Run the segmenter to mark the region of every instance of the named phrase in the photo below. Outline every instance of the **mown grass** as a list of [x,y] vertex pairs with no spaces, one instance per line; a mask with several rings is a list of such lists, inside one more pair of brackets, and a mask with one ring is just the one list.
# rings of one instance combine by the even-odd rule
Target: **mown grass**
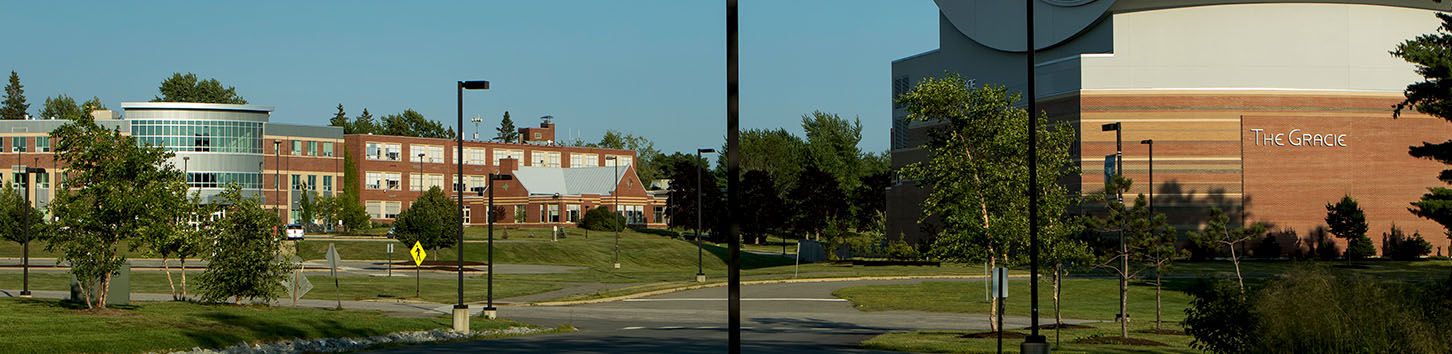
[[[339,297],[343,300],[364,300],[397,299],[420,300],[439,303],[454,303],[457,299],[457,280],[450,278],[424,278],[417,284],[412,271],[395,271],[408,273],[409,277],[391,277],[340,276],[335,290],[333,278],[325,274],[306,274],[314,288],[304,295],[303,299],[335,300]],[[500,281],[496,280],[494,287],[495,299],[526,295],[556,290],[562,287],[557,282],[537,281]],[[131,292],[169,294],[171,290],[163,272],[132,272]],[[69,274],[59,272],[31,273],[31,290],[69,291]],[[465,301],[484,301],[487,296],[487,281],[484,277],[470,276],[465,278]],[[0,284],[5,284],[6,288],[20,289],[21,274],[12,272],[0,273]],[[197,272],[189,271],[188,293],[191,298],[198,297]],[[174,272],[174,280],[179,288],[179,275]],[[279,292],[278,297],[282,299],[287,298],[286,293]],[[421,298],[415,296],[416,290],[422,294]]]
[[[1075,341],[1097,337],[1117,337],[1119,333],[1118,323],[1093,323],[1082,329],[1066,328],[1059,331],[1057,341],[1055,331],[1051,329],[1042,329],[1040,334],[1046,335],[1054,353],[1200,353],[1188,347],[1191,337],[1179,334],[1160,334],[1136,332],[1152,328],[1152,324],[1141,322],[1131,322],[1131,338],[1146,339],[1165,344],[1167,346],[1150,346],[1107,344],[1082,344]],[[865,348],[879,350],[930,353],[996,353],[998,340],[994,337],[984,338],[963,338],[964,334],[986,332],[982,331],[949,331],[933,330],[929,331],[895,332],[881,335],[863,342]],[[1024,340],[1004,338],[1003,343],[1004,353],[1019,353],[1019,344]],[[1027,329],[1010,329],[1010,332],[1029,334]],[[1179,330],[1179,326],[1173,326],[1173,330]]]
[[[950,282],[926,281],[917,284],[878,285],[851,287],[836,290],[834,295],[851,301],[855,308],[864,311],[914,311],[981,314],[989,314],[990,306],[986,301],[985,282]],[[1066,279],[1061,290],[1061,313],[1063,318],[1092,320],[1113,321],[1119,310],[1118,281],[1111,279]],[[1152,323],[1155,318],[1154,288],[1141,282],[1132,282],[1128,294],[1128,311],[1133,323]],[[1163,320],[1167,323],[1177,323],[1184,318],[1184,309],[1188,306],[1189,296],[1180,290],[1194,280],[1178,279],[1166,281],[1166,289],[1162,292]],[[1005,303],[1006,314],[1013,316],[1030,316],[1029,281],[1009,281],[1009,297]],[[1041,316],[1053,317],[1052,286],[1047,280],[1040,283],[1039,301]]]
[[[109,311],[91,311],[75,304],[46,299],[0,298],[0,334],[0,352],[56,353],[99,352],[128,353],[226,347],[244,342],[253,343],[299,338],[361,337],[404,331],[450,328],[453,324],[448,316],[421,318],[401,318],[370,311],[299,309],[257,306],[205,305],[183,302],[144,303],[115,307]],[[475,330],[499,329],[525,325],[514,321],[473,318],[471,328]]]

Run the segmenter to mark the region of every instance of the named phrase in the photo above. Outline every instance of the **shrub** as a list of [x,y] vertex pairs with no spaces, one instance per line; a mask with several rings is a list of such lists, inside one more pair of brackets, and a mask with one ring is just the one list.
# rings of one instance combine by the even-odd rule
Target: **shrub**
[[1376,254],[1376,250],[1369,237],[1363,235],[1358,236],[1350,239],[1345,254],[1348,259],[1357,260],[1373,256]]
[[1192,336],[1191,348],[1214,353],[1238,353],[1253,352],[1249,349],[1253,343],[1256,314],[1250,311],[1249,302],[1235,283],[1218,279],[1213,280],[1201,278],[1187,292],[1191,297],[1190,306],[1185,309],[1186,315],[1184,323],[1186,333]]
[[918,260],[922,258],[918,250],[914,247],[902,240],[898,240],[898,241],[891,243],[887,250],[887,258],[895,260]]
[[1276,233],[1272,233],[1261,239],[1258,246],[1254,249],[1253,254],[1255,257],[1264,258],[1278,258],[1282,256],[1282,249],[1278,241],[1277,235]]
[[598,231],[621,231],[625,222],[623,216],[617,214],[602,206],[590,209],[577,225],[582,228]]
[[1323,260],[1333,260],[1339,257],[1341,253],[1338,245],[1333,241],[1329,239],[1322,239],[1316,249],[1317,257]]
[[1383,256],[1395,260],[1413,260],[1425,255],[1430,254],[1432,250],[1432,245],[1422,237],[1418,232],[1409,237],[1400,229],[1393,225],[1388,233],[1384,233],[1382,239],[1382,244]]

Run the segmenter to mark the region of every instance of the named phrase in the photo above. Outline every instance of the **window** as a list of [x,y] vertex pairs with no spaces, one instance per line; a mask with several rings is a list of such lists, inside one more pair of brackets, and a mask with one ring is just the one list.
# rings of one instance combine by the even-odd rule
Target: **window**
[[486,149],[482,148],[466,148],[465,151],[466,160],[466,164],[475,165],[486,165]]
[[291,181],[290,185],[288,189],[303,189],[304,187],[301,183],[301,175],[291,175]]
[[400,184],[401,173],[393,172],[366,172],[365,177],[365,189],[382,190],[401,190]]
[[38,173],[34,175],[36,187],[42,189],[46,189],[50,188],[50,178],[49,173]]
[[410,191],[426,191],[434,187],[442,188],[444,185],[444,178],[442,174],[425,174],[421,175],[417,173],[412,173],[409,175],[410,181]]
[[384,205],[384,201],[367,201],[365,205],[370,218],[379,219],[383,218]]
[[384,202],[384,218],[392,219],[397,217],[401,209],[401,201],[392,201],[390,202]]
[[41,136],[36,138],[36,150],[39,152],[51,152],[50,139],[48,136]]
[[323,191],[326,193],[330,193],[333,191],[332,186],[332,181],[333,176],[323,176]]
[[302,141],[298,140],[291,140],[290,155],[301,155],[303,148]]
[[401,208],[401,201],[366,201],[366,208],[371,218],[378,219],[391,219],[396,217]]
[[560,161],[561,153],[557,151],[531,151],[531,160],[532,166],[541,167],[560,167]]
[[[417,162],[441,163],[445,160],[443,159],[444,151],[443,146],[431,145],[410,145],[410,161]],[[419,154],[425,155],[420,160]]]
[[558,223],[560,220],[560,209],[558,204],[545,204],[541,205],[540,222]]
[[616,205],[616,211],[625,217],[627,224],[644,224],[643,206],[639,205]]
[[160,147],[173,151],[235,152],[236,153],[263,153],[262,127],[263,123],[255,122],[200,120],[168,120],[139,118],[129,119],[131,135],[136,138],[139,145],[148,145]]
[[317,142],[313,141],[308,141],[306,144],[306,152],[305,150],[307,156],[317,156]]
[[307,175],[307,182],[306,189],[310,191],[317,191],[317,175]]
[[580,217],[580,205],[576,204],[567,205],[567,217],[568,222],[574,223],[579,221]]
[[622,167],[630,165],[632,161],[632,157],[627,155],[611,155],[616,157],[616,160],[606,160],[604,166],[614,166],[617,162]]
[[322,145],[322,156],[327,157],[334,157],[333,142],[324,142]]
[[387,143],[367,142],[365,146],[366,159],[371,160],[376,160],[399,161],[403,145],[395,143]]
[[25,137],[12,137],[12,152],[27,152],[28,139]]
[[570,153],[570,167],[595,167],[600,166],[599,161],[599,154],[579,153]]
[[665,218],[666,213],[665,210],[665,206],[653,206],[653,223],[666,223]]
[[466,226],[470,224],[471,223],[471,219],[472,209],[470,208],[466,208],[464,209],[463,210],[463,224]]
[[522,159],[523,155],[523,150],[497,149],[493,149],[493,165],[498,166],[501,160],[508,158],[518,159]]

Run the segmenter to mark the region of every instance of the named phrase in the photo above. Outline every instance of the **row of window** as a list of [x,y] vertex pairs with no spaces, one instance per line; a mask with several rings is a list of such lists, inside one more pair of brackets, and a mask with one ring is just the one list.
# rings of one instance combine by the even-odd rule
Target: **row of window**
[[[430,163],[444,163],[445,150],[444,146],[414,144],[409,146],[409,156],[403,157],[403,147],[401,143],[366,142],[365,147],[365,156],[366,160],[391,161],[404,161]],[[554,167],[561,167],[563,153],[559,151],[531,151],[530,158],[531,166]],[[602,165],[599,161],[600,155],[592,153],[570,153],[570,167],[591,166],[613,166],[617,160],[606,159]],[[492,164],[497,166],[504,159],[523,160],[525,154],[523,149],[505,149],[495,148],[492,154]],[[465,165],[486,165],[487,148],[464,148]],[[626,155],[614,155],[623,166],[631,163],[633,157]],[[458,154],[452,154],[451,163],[459,163]]]
[[[321,177],[321,191],[325,193],[331,193],[334,189],[333,176],[329,175],[317,176],[319,175],[306,175],[292,174],[290,178],[289,190],[305,190],[315,192],[319,191],[319,177]],[[275,182],[274,188],[279,187]]]
[[[578,204],[572,204],[564,205],[563,213],[559,204],[539,204],[538,223],[558,223],[563,222],[578,223],[582,216],[582,206]],[[369,216],[376,219],[394,219],[401,210],[402,201],[379,201],[373,200],[365,203]],[[645,224],[644,205],[617,205],[617,211],[623,212],[629,224]],[[664,223],[664,206],[657,206],[654,208],[655,214],[655,223]],[[495,206],[496,214],[503,214],[504,221],[512,222],[516,221],[511,214],[506,213],[502,210],[503,206]],[[471,221],[471,209],[466,208],[464,223],[468,225]],[[514,210],[526,210],[529,205],[515,205]],[[491,220],[496,215],[490,215]],[[502,220],[492,220],[498,222]]]
[[325,142],[301,140],[290,140],[290,155],[297,156],[311,156],[334,157],[334,142]]
[[137,139],[139,144],[161,147],[172,151],[250,153],[262,153],[262,145],[263,123],[257,122],[194,120],[133,120],[130,125],[131,135]]
[[38,136],[34,138],[35,142],[35,146],[33,150],[30,148],[29,143],[30,137],[12,137],[10,140],[11,152],[15,153],[22,152],[51,152],[50,136]]
[[190,188],[224,188],[233,183],[238,184],[241,188],[250,189],[257,189],[261,188],[262,182],[262,176],[258,173],[207,172],[188,172],[186,178],[186,182]]

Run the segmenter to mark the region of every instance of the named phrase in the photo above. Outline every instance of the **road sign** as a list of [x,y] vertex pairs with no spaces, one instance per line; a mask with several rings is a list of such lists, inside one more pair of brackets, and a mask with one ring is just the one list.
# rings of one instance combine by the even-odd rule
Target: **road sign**
[[1007,268],[994,268],[992,275],[993,293],[999,298],[1007,298],[1008,296],[1007,283],[1006,285],[1007,277]]
[[388,244],[387,245],[387,250],[386,252],[390,254],[394,253],[394,244],[390,243]]
[[[297,270],[292,276],[285,279],[282,282],[290,298],[297,299],[306,295],[309,291],[313,289],[313,285],[301,270]],[[294,286],[294,281],[296,282],[295,287]],[[296,292],[294,294],[294,288]]]
[[330,243],[328,250],[326,254],[326,259],[328,260],[330,268],[335,270],[337,269],[340,258],[333,243]]
[[411,255],[417,266],[421,266],[421,264],[424,260],[426,256],[426,252],[419,242],[416,242],[411,251]]

